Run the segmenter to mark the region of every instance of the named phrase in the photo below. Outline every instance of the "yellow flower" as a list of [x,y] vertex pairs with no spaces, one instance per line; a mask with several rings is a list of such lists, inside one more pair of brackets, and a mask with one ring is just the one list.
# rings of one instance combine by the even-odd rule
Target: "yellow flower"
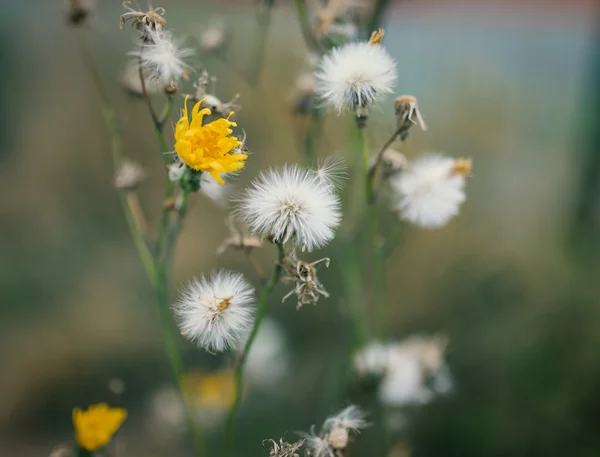
[[233,113],[232,111],[227,118],[222,118],[202,126],[203,116],[212,114],[208,108],[199,109],[202,101],[195,104],[192,110],[191,123],[188,117],[187,102],[186,96],[182,116],[177,123],[175,134],[175,149],[179,157],[190,167],[196,170],[209,172],[213,179],[221,184],[226,183],[219,174],[237,171],[244,167],[248,155],[239,153],[231,153],[231,151],[240,146],[241,142],[233,136],[231,127],[237,126],[236,122],[232,122],[228,119]]
[[125,419],[127,415],[126,410],[119,408],[112,408],[104,403],[89,406],[87,410],[83,411],[78,408],[73,409],[72,417],[75,430],[76,440],[81,447],[89,451],[93,451],[107,444]]

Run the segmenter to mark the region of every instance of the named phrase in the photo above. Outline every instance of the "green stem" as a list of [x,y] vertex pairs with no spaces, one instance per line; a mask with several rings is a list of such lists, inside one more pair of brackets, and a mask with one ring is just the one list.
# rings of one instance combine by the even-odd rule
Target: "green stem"
[[284,257],[284,249],[282,243],[276,243],[278,253],[278,257],[273,270],[272,276],[262,289],[258,301],[258,306],[257,313],[254,325],[247,342],[238,360],[234,375],[235,385],[235,399],[227,418],[225,436],[225,457],[232,457],[234,449],[234,436],[236,415],[240,405],[243,389],[244,366],[258,332],[263,319],[265,316],[270,296],[273,290],[278,283],[280,279],[282,271],[282,264]]
[[306,163],[310,165],[314,165],[316,160],[318,157],[318,148],[317,148],[323,129],[323,117],[319,109],[314,109],[311,111],[310,124],[304,140],[304,151]]
[[380,244],[378,213],[374,197],[373,180],[370,171],[370,156],[365,133],[363,128],[357,122],[357,126],[363,166],[363,171],[365,186],[364,190],[367,207],[367,218],[371,259],[373,263],[371,287],[372,293],[372,305],[376,311],[377,316],[376,325],[380,337],[384,337],[386,324],[385,317],[385,303],[386,273],[384,265],[384,261]]
[[[135,218],[128,204],[125,192],[119,190],[119,195],[132,240],[137,251],[146,274],[155,292],[159,309],[159,315],[169,362],[178,387],[181,392],[181,379],[183,372],[182,358],[177,344],[176,335],[169,309],[170,304],[168,299],[167,282],[164,269],[159,258],[154,256],[136,225]],[[117,170],[121,160],[122,142],[122,135],[118,121],[105,92],[94,61],[82,31],[76,30],[77,40],[83,60],[92,78],[100,103],[103,116],[111,142],[111,154],[115,171]],[[193,414],[186,404],[188,424],[194,438],[195,448],[198,456],[202,456],[204,452],[204,440],[200,429],[196,425]],[[157,130],[157,136],[162,151],[166,151],[166,146],[162,132]],[[167,194],[171,195],[174,189],[169,181],[166,190]]]

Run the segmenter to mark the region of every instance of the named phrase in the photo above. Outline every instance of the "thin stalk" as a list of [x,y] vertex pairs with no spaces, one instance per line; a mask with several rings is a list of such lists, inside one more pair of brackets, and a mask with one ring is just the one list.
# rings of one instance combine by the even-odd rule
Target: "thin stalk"
[[375,309],[378,317],[376,321],[379,336],[384,336],[386,324],[385,317],[385,278],[386,275],[382,253],[382,249],[380,245],[379,226],[377,207],[374,203],[372,181],[370,174],[370,157],[364,129],[359,122],[357,127],[363,167],[363,171],[365,182],[364,192],[367,205],[367,219],[371,257],[373,263],[371,287],[372,291],[372,305]]
[[244,367],[253,344],[266,313],[270,296],[273,290],[278,283],[280,279],[282,271],[282,264],[284,257],[284,249],[282,243],[276,243],[278,257],[273,270],[272,276],[262,289],[259,297],[257,313],[254,325],[247,342],[237,362],[234,375],[235,387],[235,399],[227,418],[225,436],[225,457],[232,457],[234,449],[234,437],[236,416],[240,405],[243,391]]
[[160,122],[152,104],[152,102],[147,91],[145,79],[143,72],[143,67],[142,58],[144,50],[144,43],[140,47],[140,51],[138,59],[138,69],[141,85],[143,97],[146,102],[148,109],[153,121],[155,128],[160,128]]
[[385,151],[391,146],[396,139],[402,132],[406,130],[406,126],[400,126],[386,142],[377,155],[375,163],[369,170],[367,176],[367,183],[369,199],[369,203],[373,204],[376,199],[378,194],[376,188],[377,172],[381,165]]

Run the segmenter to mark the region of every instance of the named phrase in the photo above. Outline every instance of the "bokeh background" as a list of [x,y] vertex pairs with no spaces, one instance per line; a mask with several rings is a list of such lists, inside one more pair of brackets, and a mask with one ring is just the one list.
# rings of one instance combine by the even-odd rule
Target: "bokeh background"
[[[396,455],[432,456],[597,456],[600,452],[600,294],[598,253],[600,221],[600,11],[595,2],[394,0],[386,17],[386,46],[399,63],[398,92],[417,95],[430,131],[414,132],[402,150],[409,158],[427,150],[474,158],[474,174],[468,185],[468,199],[459,216],[441,230],[425,231],[405,226],[388,268],[389,336],[396,341],[415,334],[448,336],[446,359],[453,378],[453,392],[408,412]],[[130,415],[118,439],[119,455],[190,455],[189,441],[178,425],[169,388],[171,381],[153,296],[131,242],[114,187],[108,141],[95,94],[59,0],[0,1],[0,222],[0,456],[47,456],[56,444],[72,439],[71,408],[102,401],[127,407]],[[261,440],[291,435],[321,421],[349,401],[340,364],[350,335],[334,246],[312,256],[332,256],[332,265],[321,277],[332,297],[296,312],[293,301],[279,304],[286,288],[278,287],[269,312],[280,348],[258,372],[265,378],[278,369],[285,373],[276,387],[252,389],[242,408],[238,429],[240,455],[268,455]],[[236,186],[242,187],[264,167],[299,161],[298,133],[306,126],[289,111],[289,93],[295,77],[306,68],[304,45],[291,1],[277,1],[259,85],[251,86],[239,75],[250,63],[255,33],[254,6],[250,3],[164,0],[169,26],[191,43],[214,19],[224,20],[231,34],[226,53],[219,57],[199,56],[203,67],[218,77],[217,94],[225,100],[240,92],[239,124],[246,131],[252,155]],[[124,93],[117,81],[132,45],[132,32],[119,30],[120,1],[98,1],[86,34],[124,129],[126,154],[143,164],[151,174],[139,193],[154,232],[160,205],[164,172],[144,103]],[[257,281],[241,256],[232,252],[217,258],[215,248],[224,239],[227,211],[200,197],[194,200],[175,258],[174,289],[191,277],[217,267],[237,268]],[[344,153],[352,120],[328,115],[319,154]],[[187,367],[206,374],[224,368],[232,360],[203,353],[182,340]],[[374,114],[367,134],[375,150],[395,127],[391,99]],[[383,455],[380,437],[368,429],[357,442],[356,455]],[[215,454],[220,431],[218,411],[205,413]],[[268,247],[257,258],[267,268],[274,253]],[[221,387],[227,382],[218,377],[209,381]]]

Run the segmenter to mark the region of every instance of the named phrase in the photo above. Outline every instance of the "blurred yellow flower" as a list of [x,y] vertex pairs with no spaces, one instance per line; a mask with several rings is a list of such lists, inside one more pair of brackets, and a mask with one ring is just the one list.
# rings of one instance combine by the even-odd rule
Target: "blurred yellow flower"
[[238,125],[234,122],[228,120],[233,113],[232,111],[227,118],[221,118],[202,126],[204,115],[210,115],[211,111],[207,108],[199,109],[203,100],[195,104],[192,110],[191,121],[188,116],[187,103],[188,96],[184,102],[183,113],[176,126],[175,137],[175,149],[179,157],[190,167],[196,170],[209,172],[213,179],[221,184],[225,183],[220,174],[238,171],[244,167],[248,155],[240,153],[231,153],[234,149],[240,146],[241,142],[232,135],[232,128]]
[[126,418],[127,414],[125,410],[120,408],[112,408],[103,402],[99,404],[90,405],[86,411],[76,408],[73,409],[72,417],[75,430],[76,440],[81,447],[89,451],[93,451],[107,444]]
[[191,371],[185,374],[182,382],[184,391],[190,400],[190,402],[200,408],[208,408],[220,410],[225,410],[231,407],[235,398],[235,391],[234,374],[233,370],[227,369],[212,373],[205,374],[199,371]]

